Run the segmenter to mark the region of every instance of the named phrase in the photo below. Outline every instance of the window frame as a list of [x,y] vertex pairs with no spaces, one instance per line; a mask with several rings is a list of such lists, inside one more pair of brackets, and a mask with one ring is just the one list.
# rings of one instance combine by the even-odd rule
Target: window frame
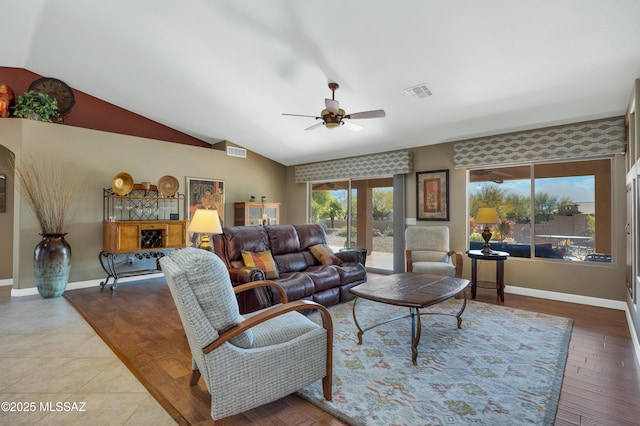
[[[529,176],[524,178],[529,180],[529,224],[528,248],[523,250],[525,254],[528,250],[528,256],[513,256],[517,259],[560,261],[575,264],[581,264],[614,266],[617,260],[617,254],[615,240],[613,235],[615,215],[614,208],[615,195],[613,191],[614,169],[615,165],[612,156],[600,156],[602,157],[579,158],[568,159],[564,161],[531,162],[527,163],[493,165],[476,168],[468,168],[466,180],[467,186],[467,210],[469,221],[467,228],[467,247],[474,250],[478,244],[472,237],[473,232],[471,227],[473,223],[472,187],[474,183],[489,182],[493,179],[483,180],[477,177],[478,171],[485,173],[504,170],[512,172],[518,168],[528,168]],[[593,233],[594,253],[596,246],[596,238],[606,233],[609,237],[603,239],[609,248],[608,261],[600,262],[587,260],[586,256],[581,259],[554,258],[536,255],[538,248],[536,242],[536,206],[535,202],[536,190],[536,179],[559,177],[586,176],[584,175],[597,177],[604,180],[605,190],[602,182],[594,183],[593,193],[594,199],[593,204],[608,205],[608,212],[598,224],[604,223],[606,229]],[[569,170],[591,167],[590,173],[581,174]],[[555,168],[559,170],[565,169],[570,171],[566,174],[548,174]],[[500,250],[500,244],[492,239],[490,245],[496,244],[496,250]],[[592,216],[599,217],[595,214],[599,209],[602,215],[602,207],[596,207]],[[603,196],[607,196],[608,191],[608,198],[603,204],[601,200]],[[546,170],[546,174],[540,175],[540,169]],[[560,216],[556,208],[554,217]],[[606,161],[606,166],[596,163]],[[492,180],[496,185],[502,183]]]

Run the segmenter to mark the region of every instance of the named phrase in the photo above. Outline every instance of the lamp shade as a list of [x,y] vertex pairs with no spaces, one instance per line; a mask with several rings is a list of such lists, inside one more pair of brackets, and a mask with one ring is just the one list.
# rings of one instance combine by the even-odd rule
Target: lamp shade
[[197,209],[193,217],[189,226],[189,232],[197,233],[218,234],[222,233],[222,228],[217,210]]
[[496,224],[501,223],[496,209],[492,208],[484,207],[486,208],[479,208],[475,218],[475,222],[481,224]]

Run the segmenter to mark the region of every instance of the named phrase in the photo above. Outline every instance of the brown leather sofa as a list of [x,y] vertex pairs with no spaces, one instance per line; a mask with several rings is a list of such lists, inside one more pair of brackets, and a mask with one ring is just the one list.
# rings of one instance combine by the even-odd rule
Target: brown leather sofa
[[[322,265],[308,248],[318,244],[326,244],[326,235],[323,228],[315,223],[301,225],[286,225],[225,227],[222,234],[213,236],[214,251],[226,264],[233,284],[238,285],[247,282],[266,279],[264,271],[258,268],[245,266],[241,251],[256,252],[270,251],[277,267],[279,278],[272,279],[283,287],[290,301],[301,299],[312,300],[325,306],[329,306],[353,299],[349,289],[366,281],[366,272],[361,251],[347,251],[334,253],[342,263],[329,265]],[[267,290],[266,292],[247,292],[244,298],[239,300],[241,312],[250,312],[270,304],[279,302],[279,294]]]

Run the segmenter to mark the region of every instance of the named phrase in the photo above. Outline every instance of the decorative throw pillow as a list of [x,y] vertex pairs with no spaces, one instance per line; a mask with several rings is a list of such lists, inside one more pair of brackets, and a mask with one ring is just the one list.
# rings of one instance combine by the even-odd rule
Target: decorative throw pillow
[[342,263],[341,259],[335,256],[331,248],[325,244],[317,244],[309,248],[314,257],[324,265],[330,265],[334,264],[338,265]]
[[246,266],[259,268],[264,271],[266,279],[275,279],[279,278],[278,268],[269,250],[261,252],[251,252],[242,250],[241,252],[244,263]]

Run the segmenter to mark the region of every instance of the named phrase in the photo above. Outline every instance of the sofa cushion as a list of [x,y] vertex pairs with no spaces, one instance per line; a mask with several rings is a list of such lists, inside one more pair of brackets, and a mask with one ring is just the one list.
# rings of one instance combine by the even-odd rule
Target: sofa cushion
[[296,230],[298,237],[300,246],[300,250],[304,251],[305,250],[314,245],[321,244],[326,244],[326,235],[323,227],[317,224],[302,224],[298,225],[293,225]]
[[325,266],[320,265],[316,266],[310,266],[303,272],[310,276],[314,283],[315,292],[316,292],[339,286],[341,279],[340,275],[336,269],[331,266]]
[[287,253],[296,253],[300,251],[300,246],[296,229],[291,225],[272,225],[264,228],[267,234],[271,250],[274,256]]
[[295,272],[302,272],[309,266],[303,254],[299,252],[295,252],[293,253],[287,253],[274,256],[275,261],[278,269],[280,273]]
[[259,268],[264,271],[266,279],[275,279],[279,278],[279,274],[277,266],[272,256],[271,251],[251,252],[242,250],[241,253],[244,263],[247,266]]
[[339,264],[343,262],[337,257],[334,254],[330,247],[325,244],[317,244],[310,247],[309,248],[314,257],[320,261],[322,265],[328,265]]
[[340,288],[336,287],[314,293],[313,297],[313,301],[321,304],[325,306],[329,306],[334,305],[340,302]]
[[308,250],[305,250],[301,252],[304,258],[307,265],[310,266],[316,266],[321,265],[320,261]]
[[[280,278],[276,281],[285,291],[289,300],[292,301],[302,299],[310,299],[315,290],[313,281],[308,274],[301,272],[289,273],[281,274]],[[280,303],[280,301],[278,292],[274,291],[273,294],[273,303]]]
[[357,282],[362,282],[366,281],[366,271],[365,267],[361,263],[353,262],[344,262],[339,265],[332,265],[331,267],[336,269],[340,276],[340,281],[342,286],[350,283]]
[[223,228],[223,235],[226,248],[226,255],[229,262],[242,260],[242,250],[253,252],[260,252],[269,250],[269,244],[267,235],[265,231],[262,227],[252,226],[246,226],[244,227],[229,227]]

